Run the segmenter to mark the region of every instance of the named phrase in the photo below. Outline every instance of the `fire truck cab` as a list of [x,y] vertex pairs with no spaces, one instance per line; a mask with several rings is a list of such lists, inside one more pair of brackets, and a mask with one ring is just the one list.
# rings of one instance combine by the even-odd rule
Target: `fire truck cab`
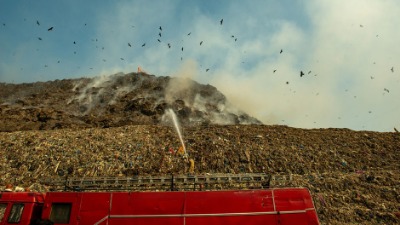
[[19,224],[30,224],[41,217],[45,197],[43,194],[31,192],[0,192],[0,225]]

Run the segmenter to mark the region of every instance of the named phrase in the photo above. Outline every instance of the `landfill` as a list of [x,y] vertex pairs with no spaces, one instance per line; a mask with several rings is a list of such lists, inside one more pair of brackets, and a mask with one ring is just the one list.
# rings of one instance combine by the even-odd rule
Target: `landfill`
[[181,143],[174,128],[170,126],[138,125],[110,128],[93,128],[77,130],[66,129],[38,131],[19,131],[0,134],[0,185],[4,186],[9,183],[39,191],[49,191],[39,182],[46,178],[84,177],[150,175],[186,174],[193,173],[198,174],[229,173],[233,174],[246,173],[261,173],[290,175],[291,179],[284,183],[274,182],[275,187],[285,186],[306,187],[311,191],[321,224],[398,224],[400,207],[400,169],[399,158],[400,134],[395,132],[384,133],[361,131],[353,131],[346,129],[301,129],[282,126],[254,125],[238,125],[182,127],[182,134],[190,162],[180,153]]
[[25,84],[0,84],[0,190],[11,184],[18,189],[44,192],[51,191],[52,186],[42,181],[78,178],[152,176],[262,173],[269,174],[277,179],[271,180],[271,187],[305,187],[310,190],[321,224],[400,224],[400,134],[396,129],[392,132],[357,131],[341,128],[300,129],[282,125],[266,125],[229,104],[224,95],[210,85],[202,85],[193,81],[150,75],[143,73],[130,73],[104,77],[63,80]]

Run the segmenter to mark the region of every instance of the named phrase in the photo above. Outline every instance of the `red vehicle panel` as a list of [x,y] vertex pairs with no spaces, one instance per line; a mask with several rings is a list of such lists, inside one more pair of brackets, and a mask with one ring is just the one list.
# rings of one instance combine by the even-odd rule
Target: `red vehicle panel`
[[[58,224],[107,224],[111,225],[122,224],[144,224],[148,225],[157,224],[174,224],[196,225],[205,224],[209,225],[218,224],[250,224],[254,225],[261,224],[319,224],[313,203],[310,194],[306,188],[287,188],[285,189],[247,190],[225,191],[191,191],[169,192],[110,192],[106,193],[86,192],[75,193],[55,192],[47,194],[45,205],[42,218],[51,220]],[[69,210],[68,214],[63,211],[62,207]],[[58,210],[59,215],[55,215],[54,210]]]

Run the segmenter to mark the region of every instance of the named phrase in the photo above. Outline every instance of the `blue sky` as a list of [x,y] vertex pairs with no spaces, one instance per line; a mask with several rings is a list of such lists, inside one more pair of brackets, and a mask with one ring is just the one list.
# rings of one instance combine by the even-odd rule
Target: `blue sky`
[[[0,82],[17,83],[109,75],[119,72],[127,73],[136,71],[138,66],[147,72],[159,76],[188,77],[204,84],[210,84],[218,88],[234,105],[267,124],[283,124],[294,127],[311,128],[342,127],[358,130],[393,131],[393,127],[400,128],[400,39],[400,2],[396,0],[311,0],[303,1],[287,0],[275,1],[269,0],[249,1],[227,0],[213,1],[209,0],[175,1],[170,0],[138,1],[88,1],[68,0],[50,1],[46,0],[24,1],[0,0]],[[300,77],[300,71],[304,72],[305,76]]]

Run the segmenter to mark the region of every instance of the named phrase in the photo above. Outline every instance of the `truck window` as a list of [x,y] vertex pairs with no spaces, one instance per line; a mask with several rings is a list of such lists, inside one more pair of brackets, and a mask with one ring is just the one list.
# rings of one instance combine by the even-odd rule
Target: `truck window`
[[8,220],[8,223],[19,223],[21,218],[24,207],[24,204],[19,204],[19,203],[17,204],[13,204]]
[[55,223],[68,224],[69,222],[72,205],[71,203],[53,203],[52,206],[50,216],[50,220]]
[[0,224],[4,216],[7,206],[7,204],[5,203],[1,203],[0,206]]

